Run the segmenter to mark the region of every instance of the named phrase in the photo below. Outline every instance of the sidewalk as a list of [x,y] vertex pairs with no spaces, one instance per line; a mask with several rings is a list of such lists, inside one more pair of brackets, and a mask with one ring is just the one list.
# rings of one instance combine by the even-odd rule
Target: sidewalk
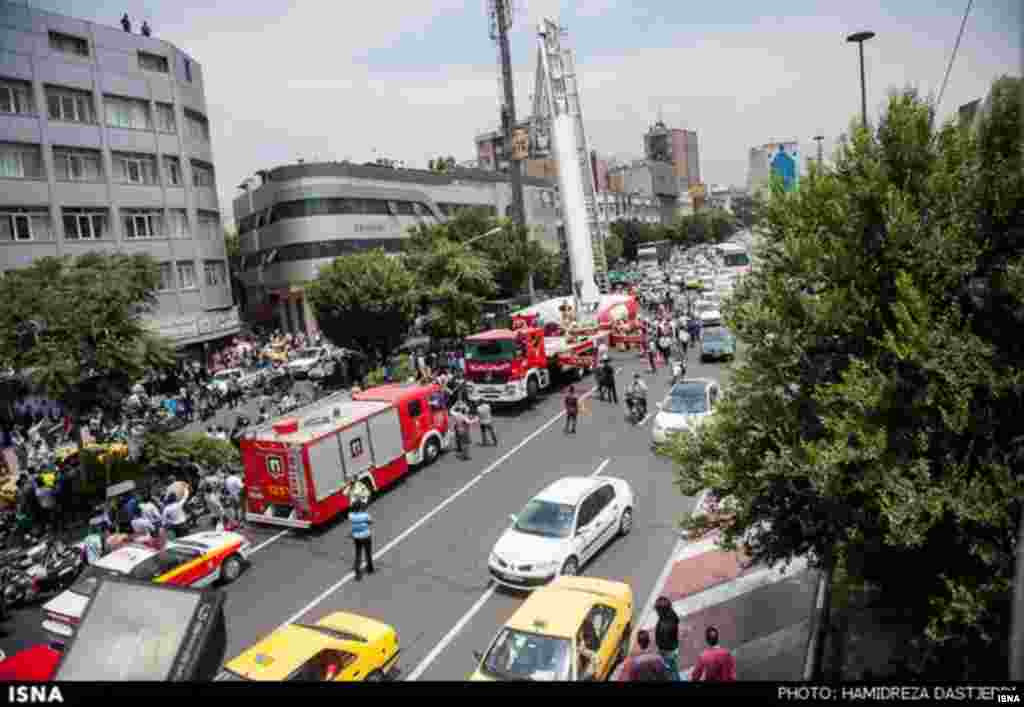
[[[738,552],[724,552],[716,547],[717,533],[695,542],[679,542],[646,607],[640,608],[635,621],[633,646],[636,650],[635,633],[643,628],[653,633],[658,618],[653,610],[654,600],[661,595],[670,598],[680,619],[679,665],[687,677],[705,646],[704,632],[709,625],[719,629],[721,645],[731,650],[736,658],[738,679],[742,681],[801,681],[803,677],[809,633],[816,595],[817,571],[808,568],[806,560],[796,560],[782,573],[778,567],[755,566],[744,570],[744,558]],[[618,670],[613,679],[620,679]]]

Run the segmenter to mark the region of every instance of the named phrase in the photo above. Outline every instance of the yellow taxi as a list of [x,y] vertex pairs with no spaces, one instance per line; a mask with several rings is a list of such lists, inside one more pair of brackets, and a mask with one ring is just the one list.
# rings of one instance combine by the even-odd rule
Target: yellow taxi
[[477,681],[520,680],[553,681],[606,681],[628,653],[633,615],[633,595],[629,584],[602,579],[573,576],[562,576],[531,594],[496,636],[485,654],[473,653],[480,664],[469,680]]
[[399,646],[397,633],[393,627],[372,619],[345,612],[334,612],[314,624],[290,624],[275,631],[237,657],[225,664],[215,680],[238,681],[341,682],[356,681],[382,681],[396,677]]

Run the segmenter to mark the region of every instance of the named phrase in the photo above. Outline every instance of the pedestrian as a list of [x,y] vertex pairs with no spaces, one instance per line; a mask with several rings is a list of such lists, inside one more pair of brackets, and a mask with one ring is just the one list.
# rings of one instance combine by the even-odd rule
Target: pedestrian
[[232,473],[225,478],[224,487],[227,495],[228,505],[228,509],[232,522],[239,526],[244,526],[246,521],[245,517],[246,499],[246,487],[240,475],[236,473]]
[[124,31],[130,33],[131,31],[131,22],[127,13],[125,13],[121,19],[121,24]]
[[360,499],[355,501],[349,517],[352,525],[351,534],[353,539],[355,555],[354,560],[354,568],[355,578],[358,582],[362,579],[361,564],[361,558],[365,555],[367,574],[374,574],[372,544],[372,535],[371,528],[373,521],[364,502]]
[[570,385],[564,399],[564,407],[566,415],[566,422],[564,432],[567,434],[576,434],[577,419],[580,410],[581,402],[576,393],[574,385]]
[[457,450],[457,454],[464,460],[470,460],[470,448],[471,444],[470,433],[470,419],[463,404],[459,403],[452,409],[454,421],[455,438]]
[[667,364],[671,356],[672,342],[667,325],[664,325],[661,329],[657,343],[661,360]]
[[679,677],[678,655],[679,645],[679,634],[680,620],[672,605],[671,601],[665,596],[660,596],[655,603],[655,610],[658,616],[658,620],[655,629],[655,642],[659,653],[672,673],[678,681]]
[[143,36],[150,37],[151,35],[151,30],[148,24],[148,22],[144,21],[141,27],[141,32]]
[[615,371],[610,360],[606,356],[601,368],[604,378],[604,384],[608,393],[610,393],[611,400],[616,406],[618,402],[617,393],[617,388],[615,380]]
[[684,358],[688,357],[688,351],[690,340],[690,336],[685,326],[684,327],[681,322],[677,330],[678,338],[682,353]]
[[657,653],[650,650],[650,633],[646,630],[640,630],[637,636],[638,651],[629,655],[624,662],[620,676],[621,681],[635,682],[644,681],[670,681],[674,679],[664,659]]
[[185,501],[173,500],[164,506],[161,518],[161,526],[167,529],[169,539],[173,540],[183,536],[186,532],[185,528],[188,520],[187,515],[184,510]]
[[719,641],[718,629],[710,625],[706,630],[705,636],[708,647],[700,655],[691,675],[691,680],[695,681],[718,682],[736,682],[736,662],[734,656],[726,649],[718,645]]
[[647,355],[651,370],[652,373],[656,373],[657,369],[656,363],[657,349],[657,342],[655,336],[649,334],[647,342]]
[[491,407],[488,402],[482,401],[477,408],[477,415],[479,422],[481,434],[481,445],[486,447],[489,435],[493,443],[493,446],[497,446],[498,442],[494,428],[492,412]]

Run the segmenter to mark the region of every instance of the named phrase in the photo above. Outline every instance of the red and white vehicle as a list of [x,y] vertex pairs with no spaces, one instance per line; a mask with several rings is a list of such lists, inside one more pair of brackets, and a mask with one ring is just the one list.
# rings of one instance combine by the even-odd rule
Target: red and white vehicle
[[105,576],[117,576],[169,585],[199,588],[208,586],[221,579],[230,583],[239,577],[250,555],[251,544],[248,539],[238,533],[222,531],[207,531],[193,534],[168,542],[159,550],[139,544],[124,545],[102,557],[86,569],[70,588],[55,597],[43,606],[44,619],[42,626],[52,643],[65,643],[74,633],[75,629],[90,602],[100,579]]
[[440,386],[395,384],[371,388],[348,399],[342,394],[335,394],[260,427],[240,442],[247,494],[247,519],[254,522],[306,529],[328,521],[350,507],[346,490],[352,482],[362,482],[371,493],[389,486],[415,466],[433,462],[452,444],[447,411]]
[[[486,400],[491,402],[512,403],[536,399],[541,391],[548,388],[557,374],[571,372],[579,378],[595,367],[599,346],[608,341],[608,333],[595,327],[593,334],[576,337],[567,335],[543,307],[549,303],[542,304],[513,315],[513,329],[496,329],[480,333],[465,339],[466,372],[469,399],[475,402]],[[550,301],[564,303],[564,299]]]

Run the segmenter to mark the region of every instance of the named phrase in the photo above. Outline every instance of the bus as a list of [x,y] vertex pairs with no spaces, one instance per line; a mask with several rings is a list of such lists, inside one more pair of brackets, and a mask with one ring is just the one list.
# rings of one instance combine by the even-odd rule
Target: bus
[[751,266],[751,261],[750,256],[746,249],[740,245],[729,243],[724,243],[716,246],[715,250],[721,261],[726,272],[744,275],[750,272]]

